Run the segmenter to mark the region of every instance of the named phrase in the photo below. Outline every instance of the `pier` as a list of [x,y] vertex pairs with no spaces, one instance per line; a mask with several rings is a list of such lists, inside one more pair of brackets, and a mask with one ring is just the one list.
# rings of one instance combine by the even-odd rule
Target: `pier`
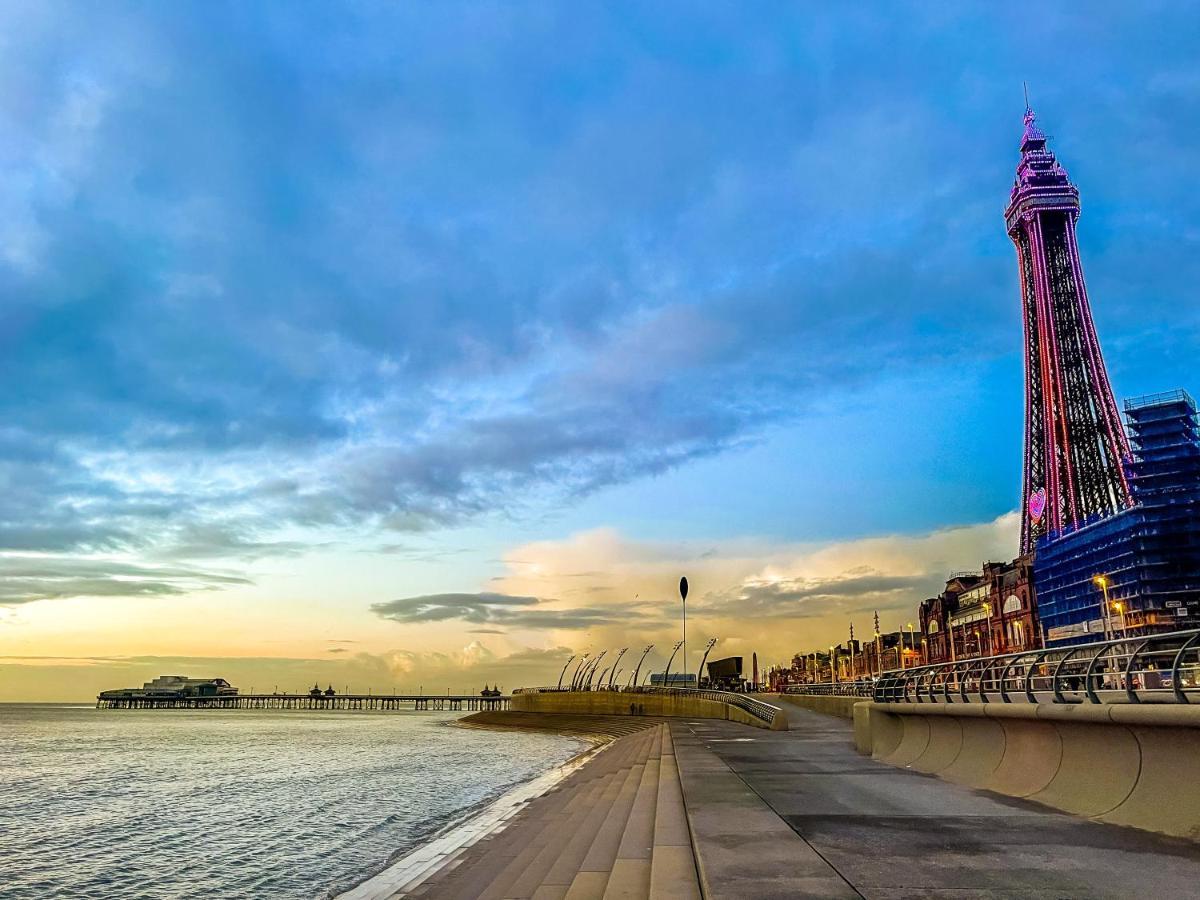
[[416,710],[479,711],[505,710],[509,708],[510,696],[452,695],[362,695],[348,694],[332,696],[304,694],[231,694],[212,696],[168,697],[121,696],[97,698],[97,709],[264,709],[287,710],[360,710],[383,711]]

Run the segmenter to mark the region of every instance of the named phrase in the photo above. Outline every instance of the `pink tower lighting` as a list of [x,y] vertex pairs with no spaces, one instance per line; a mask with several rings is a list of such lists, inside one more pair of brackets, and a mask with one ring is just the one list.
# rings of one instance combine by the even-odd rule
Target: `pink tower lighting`
[[1025,109],[1021,156],[1005,216],[1007,229],[1017,251],[1023,306],[1025,382],[1026,388],[1021,553],[1030,553],[1042,535],[1054,534],[1116,512],[1132,504],[1126,471],[1131,452],[1120,420],[1094,326],[1074,230],[1080,210],[1079,192],[1047,146],[1046,135],[1037,127],[1032,109]]

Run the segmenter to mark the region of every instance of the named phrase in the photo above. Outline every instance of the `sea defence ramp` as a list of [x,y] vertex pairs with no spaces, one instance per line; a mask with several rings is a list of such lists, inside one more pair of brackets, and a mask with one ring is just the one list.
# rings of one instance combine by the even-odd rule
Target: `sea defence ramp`
[[547,688],[515,689],[509,707],[515,711],[541,713],[618,716],[622,715],[673,718],[685,717],[690,718],[720,719],[771,730],[788,730],[787,712],[779,706],[748,695],[722,691],[655,687],[649,686],[586,690]]

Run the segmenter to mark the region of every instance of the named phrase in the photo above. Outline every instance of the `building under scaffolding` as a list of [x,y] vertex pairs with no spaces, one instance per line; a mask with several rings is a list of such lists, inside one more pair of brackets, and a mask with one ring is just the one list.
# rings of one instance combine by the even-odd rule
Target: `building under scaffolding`
[[1200,439],[1195,402],[1187,393],[1182,390],[1125,401],[1125,411],[1133,457],[1127,468],[1134,504],[1118,513],[1048,534],[1038,541],[1034,570],[1037,603],[1047,645],[1083,643],[1126,634],[1138,635],[1200,626]]

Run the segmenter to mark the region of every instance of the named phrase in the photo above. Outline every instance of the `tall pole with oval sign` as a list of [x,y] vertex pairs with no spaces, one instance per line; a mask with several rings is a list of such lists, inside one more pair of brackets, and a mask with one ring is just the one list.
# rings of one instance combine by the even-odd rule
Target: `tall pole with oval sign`
[[686,635],[686,600],[688,592],[688,582],[686,577],[681,577],[679,585],[679,590],[682,602],[682,636],[683,658],[683,670],[685,674],[685,679],[688,671],[687,658]]

